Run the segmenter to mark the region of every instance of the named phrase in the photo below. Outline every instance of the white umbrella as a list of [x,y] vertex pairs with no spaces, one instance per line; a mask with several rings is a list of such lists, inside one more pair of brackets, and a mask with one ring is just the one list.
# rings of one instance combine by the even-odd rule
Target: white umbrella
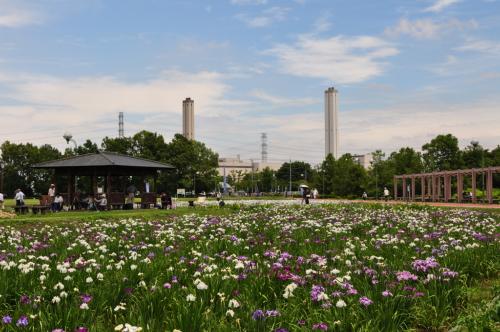
[[298,187],[303,188],[309,188],[309,186],[304,184],[302,184]]

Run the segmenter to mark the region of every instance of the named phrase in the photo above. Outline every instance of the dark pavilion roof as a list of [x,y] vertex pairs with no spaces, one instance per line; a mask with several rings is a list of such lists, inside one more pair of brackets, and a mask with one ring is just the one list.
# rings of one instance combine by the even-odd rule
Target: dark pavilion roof
[[49,169],[97,167],[116,167],[137,168],[154,170],[167,169],[176,169],[173,166],[163,163],[151,160],[133,157],[112,152],[100,151],[98,153],[81,155],[62,159],[39,163],[32,166],[34,168]]

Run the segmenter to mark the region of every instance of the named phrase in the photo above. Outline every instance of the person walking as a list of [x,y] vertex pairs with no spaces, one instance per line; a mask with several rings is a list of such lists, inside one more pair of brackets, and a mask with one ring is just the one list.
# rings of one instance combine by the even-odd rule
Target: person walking
[[362,199],[365,200],[366,200],[368,196],[365,190],[362,195]]
[[4,210],[4,194],[0,192],[0,210]]
[[388,189],[386,188],[388,187],[384,187],[383,195],[386,202],[387,201],[389,200],[390,193]]
[[16,193],[15,196],[16,206],[24,206],[24,201],[25,195],[22,191],[21,189],[17,189],[15,193]]

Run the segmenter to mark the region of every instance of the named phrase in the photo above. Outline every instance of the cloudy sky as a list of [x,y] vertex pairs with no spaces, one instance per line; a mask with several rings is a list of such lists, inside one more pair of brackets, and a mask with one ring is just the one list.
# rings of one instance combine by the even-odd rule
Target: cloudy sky
[[340,90],[340,152],[364,153],[379,149],[389,152],[404,146],[419,148],[438,133],[452,133],[459,138],[462,146],[475,139],[490,149],[500,143],[500,0],[219,0],[0,0],[0,141],[47,143],[62,149],[66,146],[61,134],[69,130],[79,143],[88,137],[99,143],[103,136],[116,136],[118,112],[125,112],[125,134],[132,134],[143,129],[160,132],[168,140],[181,129],[182,100],[188,96],[195,100],[196,138],[223,155],[258,159],[260,155],[260,132],[268,133],[270,160],[279,162],[290,158],[318,162],[324,157],[324,90],[332,85]]

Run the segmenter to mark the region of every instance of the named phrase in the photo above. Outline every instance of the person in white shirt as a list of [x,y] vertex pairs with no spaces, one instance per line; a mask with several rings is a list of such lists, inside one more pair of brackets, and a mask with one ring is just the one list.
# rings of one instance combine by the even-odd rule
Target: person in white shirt
[[384,187],[384,189],[383,193],[385,201],[388,201],[389,197],[390,194],[388,189],[386,188],[388,187]]
[[4,208],[4,197],[3,193],[0,193],[0,210],[3,210]]
[[99,203],[98,206],[98,210],[106,210],[107,208],[107,199],[105,194],[102,194],[101,199],[95,200]]
[[49,201],[51,205],[51,209],[54,213],[57,209],[56,208],[55,199],[56,193],[56,189],[54,184],[51,184],[48,190]]
[[25,194],[20,190],[22,189],[18,189],[17,188],[15,197],[16,205],[17,206],[24,206],[24,200]]
[[64,198],[59,193],[55,196],[54,201],[54,207],[53,211],[56,212],[57,212],[61,211],[63,206],[64,200]]

